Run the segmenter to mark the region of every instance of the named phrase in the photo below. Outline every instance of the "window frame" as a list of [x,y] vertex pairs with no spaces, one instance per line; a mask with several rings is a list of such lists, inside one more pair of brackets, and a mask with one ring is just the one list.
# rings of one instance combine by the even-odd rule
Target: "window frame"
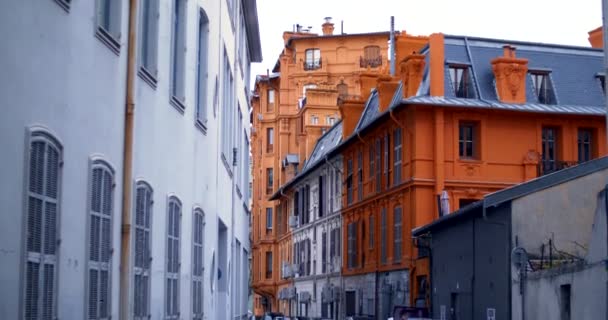
[[271,88],[270,88],[268,89],[267,90],[267,112],[274,112],[275,102],[276,97],[275,96],[275,90]]
[[[133,216],[133,243],[132,247],[133,253],[133,288],[132,292],[133,298],[133,316],[134,320],[148,320],[151,313],[150,305],[151,301],[151,276],[152,244],[153,216],[153,199],[154,195],[152,187],[145,180],[137,180],[133,189],[135,190],[133,208],[134,215]],[[147,246],[148,252],[143,252],[143,260],[148,259],[147,266],[137,267],[137,260],[138,256],[137,245],[137,233],[139,227],[144,233],[148,232],[148,243],[144,245],[144,250]],[[145,205],[143,214],[144,224],[140,226],[137,221],[138,210],[140,203],[138,197],[138,190],[143,190],[145,197],[141,201],[145,201],[148,196],[149,203]],[[144,299],[138,302],[138,295],[137,278],[138,275],[142,277],[147,277],[146,284],[147,286]],[[138,303],[144,303],[143,307],[145,314],[138,314]],[[144,225],[147,220],[148,226]],[[150,210],[146,212],[146,209]]]
[[[543,126],[541,129],[541,164],[543,173],[549,173],[557,170],[560,159],[559,154],[560,132],[560,128],[556,126]],[[552,133],[552,137],[549,137],[549,133]]]
[[273,215],[274,215],[272,207],[266,207],[266,231],[272,231],[273,229]]
[[347,205],[353,204],[353,160],[354,159],[350,158],[347,161],[347,176],[346,180],[347,190]]
[[[581,163],[589,161],[593,159],[595,155],[595,150],[594,146],[595,138],[595,130],[591,128],[577,128],[577,157],[578,163]],[[585,145],[587,148],[586,152],[585,150],[581,150],[581,146],[584,149]],[[581,137],[582,133],[586,135],[586,137]],[[585,138],[587,139],[580,139]]]
[[172,0],[173,6],[171,12],[171,37],[170,60],[170,77],[169,81],[170,93],[170,103],[179,111],[183,114],[186,107],[185,90],[185,83],[186,37],[187,12],[185,5],[187,5],[186,0]]
[[[481,125],[479,121],[469,120],[460,120],[458,123],[458,155],[460,160],[481,160]],[[462,130],[470,128],[470,137]],[[468,154],[467,145],[470,145],[471,149],[471,154]]]
[[452,92],[456,98],[462,98],[466,99],[475,97],[475,95],[470,92],[472,88],[470,87],[473,85],[472,80],[472,73],[469,65],[463,64],[448,64],[448,74],[450,81]]
[[[190,282],[191,285],[192,313],[193,320],[202,320],[204,317],[204,302],[205,292],[204,288],[205,280],[204,282],[205,244],[205,226],[206,224],[204,211],[199,206],[195,206],[193,210],[193,219],[192,230],[193,234],[192,239],[192,278]],[[198,253],[196,254],[197,250],[200,250],[200,255],[198,263],[201,269],[197,271],[197,265],[196,261]],[[199,239],[201,241],[197,243],[197,234]],[[199,225],[200,222],[200,230],[196,230]],[[197,301],[197,297],[201,299]]]
[[138,54],[138,76],[154,89],[157,89],[158,77],[158,58],[159,14],[159,0],[149,0],[144,2],[147,6],[141,5],[138,12],[139,18],[138,34],[140,35],[138,42],[139,51]]
[[528,73],[529,78],[530,76],[533,93],[538,103],[543,104],[555,104],[556,97],[555,99],[552,83],[550,70],[529,70]]
[[[121,47],[122,15],[122,2],[114,0],[96,0],[95,3],[96,8],[95,29],[95,36],[113,52],[117,55],[120,55]],[[102,17],[100,17],[106,13],[105,9],[110,12],[106,18],[108,24],[107,26],[103,25]],[[104,11],[103,4],[107,4]],[[65,3],[65,0],[61,1]],[[55,0],[58,1],[62,0]]]
[[[180,293],[181,287],[181,260],[182,230],[183,232],[182,223],[183,206],[180,199],[175,195],[170,195],[167,200],[165,235],[165,247],[164,276],[163,280],[164,296],[164,306],[163,311],[165,319],[179,319],[181,311],[180,309],[181,299]],[[171,272],[169,265],[171,262],[171,254],[169,242],[170,240],[174,245],[177,241],[177,254],[173,250],[174,257],[177,261],[175,267],[178,269]],[[171,222],[171,205],[177,206],[177,217],[174,217],[177,221]],[[172,280],[175,281],[175,286],[171,293],[174,294],[173,301],[170,301],[171,298],[169,292],[171,289],[167,283]],[[170,226],[176,222],[178,223],[177,229],[174,228],[174,232],[177,231],[177,235],[171,235]]]
[[[198,11],[197,56],[197,67],[196,74],[197,78],[196,105],[196,125],[198,126],[206,133],[208,119],[207,114],[208,110],[207,106],[208,98],[208,69],[209,65],[208,61],[209,35],[209,20],[205,11],[201,7]],[[216,79],[216,87],[217,85],[217,77]]]
[[[403,215],[401,206],[395,206],[393,213],[393,263],[396,264],[401,263],[402,259],[403,249],[402,251],[403,239]],[[396,218],[399,217],[399,219]]]
[[266,168],[266,176],[267,180],[266,187],[266,195],[270,195],[273,193],[274,187],[274,175],[273,168]]
[[[307,48],[304,52],[304,70],[307,71],[316,70],[322,67],[321,53],[320,48]],[[310,60],[309,57],[309,51],[310,53]]]
[[402,177],[402,162],[403,164],[402,157],[403,157],[402,152],[402,131],[401,127],[396,127],[393,132],[393,142],[394,146],[393,147],[394,151],[393,160],[393,185],[397,185],[401,183]]
[[272,127],[268,127],[266,130],[266,153],[274,153],[274,128]]
[[381,251],[380,256],[380,261],[381,265],[386,265],[388,262],[388,236],[387,234],[388,230],[387,211],[385,207],[382,207],[381,210],[381,233],[380,231],[381,239],[380,247]]
[[[271,251],[266,251],[265,254],[265,267],[266,265],[265,272],[265,279],[272,279],[273,275],[273,252]],[[270,262],[270,263],[267,262],[271,261]]]
[[[21,259],[22,263],[23,276],[21,279],[21,316],[25,318],[27,314],[27,289],[28,287],[27,266],[30,260],[37,260],[38,266],[37,289],[38,297],[35,303],[36,315],[42,317],[44,304],[39,305],[40,301],[45,299],[41,292],[48,292],[42,284],[41,278],[44,278],[44,267],[46,260],[45,258],[49,258],[54,266],[51,303],[51,318],[57,317],[58,298],[59,268],[59,260],[61,253],[61,209],[62,187],[63,161],[63,145],[52,133],[43,128],[34,126],[27,130],[27,142],[25,150],[24,161],[27,165],[24,167],[25,173],[25,177],[23,185],[23,197],[24,209],[22,221],[22,226],[23,242]],[[46,189],[48,186],[48,180],[44,180],[41,193],[35,193],[31,191],[32,171],[33,143],[40,142],[44,143],[43,165],[42,174],[46,179],[48,162],[47,159],[48,147],[54,148],[57,154],[57,170],[55,198],[53,202],[56,208],[55,217],[55,255],[42,253],[46,236],[41,234],[45,231],[43,226],[40,227],[41,232],[40,239],[40,252],[30,256],[30,252],[28,248],[27,235],[30,224],[28,220],[30,208],[32,204],[29,200],[31,197],[38,198],[41,202],[44,209],[40,209],[41,214],[47,210],[45,205],[49,198],[46,194]],[[46,220],[40,217],[41,223]],[[40,299],[41,294],[44,298]]]
[[363,199],[363,155],[361,150],[358,150],[357,157],[357,200],[360,201]]

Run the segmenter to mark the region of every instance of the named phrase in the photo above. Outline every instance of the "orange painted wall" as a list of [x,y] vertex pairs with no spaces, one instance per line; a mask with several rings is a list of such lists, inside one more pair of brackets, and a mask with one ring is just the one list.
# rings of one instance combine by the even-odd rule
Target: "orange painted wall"
[[[326,121],[327,116],[333,117],[337,123],[340,116],[336,102],[338,95],[338,85],[343,84],[347,86],[347,95],[360,95],[358,82],[361,72],[384,72],[388,67],[387,54],[389,33],[321,36],[309,33],[284,33],[286,45],[278,60],[280,66],[274,71],[280,73],[279,77],[267,77],[263,75],[256,82],[253,104],[252,129],[253,188],[252,225],[252,257],[253,289],[256,294],[253,301],[260,301],[260,293],[270,298],[273,311],[285,311],[285,303],[280,304],[276,297],[279,289],[289,286],[290,280],[281,279],[281,265],[283,261],[291,261],[291,237],[287,235],[280,235],[277,231],[278,214],[282,214],[281,220],[286,224],[288,217],[287,210],[277,213],[278,201],[268,201],[266,169],[273,168],[274,178],[272,192],[276,192],[279,186],[290,180],[296,173],[290,168],[282,170],[281,161],[288,154],[298,154],[300,159],[299,170],[303,165],[304,161],[310,154],[317,140],[330,125]],[[365,47],[378,45],[383,64],[373,68],[362,68],[360,62]],[[320,50],[321,62],[320,68],[312,70],[304,70],[305,50],[316,47]],[[268,251],[273,251],[273,272],[271,280],[265,278],[266,263],[264,254]],[[307,102],[304,108],[298,108],[298,101],[303,95],[303,87],[308,84],[315,84],[318,88],[307,91]],[[274,128],[274,144],[272,152],[267,152],[267,128]],[[273,230],[266,231],[266,208],[273,208]],[[275,101],[273,106],[268,105],[268,89],[275,91]],[[254,315],[261,315],[264,310],[261,304],[254,303]],[[318,124],[310,123],[313,115],[318,117]]]

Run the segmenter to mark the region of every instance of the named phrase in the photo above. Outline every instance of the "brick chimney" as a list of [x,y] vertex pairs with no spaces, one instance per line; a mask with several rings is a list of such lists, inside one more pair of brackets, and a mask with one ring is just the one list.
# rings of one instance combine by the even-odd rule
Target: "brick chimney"
[[400,62],[405,59],[412,54],[417,54],[423,47],[429,43],[429,36],[416,36],[406,33],[406,31],[402,31],[397,34],[395,39],[396,49],[396,62]]
[[349,96],[347,97],[339,98],[338,101],[339,110],[342,121],[342,135],[343,139],[349,136],[353,133],[358,122],[362,114],[366,100],[363,100],[359,97],[353,97]]
[[503,56],[495,58],[491,62],[496,81],[496,86],[499,100],[506,103],[526,103],[526,79],[528,59],[516,58],[515,47],[506,44],[503,48]]
[[421,54],[411,54],[403,60],[400,64],[400,74],[401,80],[403,84],[403,98],[408,98],[416,95],[418,89],[422,80],[425,63],[425,56]]
[[379,75],[378,73],[368,72],[364,72],[359,75],[360,93],[360,95],[363,101],[367,101],[370,95],[372,89],[376,87],[377,81]]
[[322,31],[324,36],[331,35],[333,35],[334,28],[334,24],[331,21],[332,18],[330,17],[324,17],[325,21],[322,25]]
[[597,28],[588,32],[589,36],[588,40],[593,48],[603,48],[603,27],[601,26]]
[[393,98],[396,90],[399,85],[399,79],[392,77],[388,75],[383,75],[378,78],[376,86],[378,94],[379,101],[379,112],[383,112],[388,109]]

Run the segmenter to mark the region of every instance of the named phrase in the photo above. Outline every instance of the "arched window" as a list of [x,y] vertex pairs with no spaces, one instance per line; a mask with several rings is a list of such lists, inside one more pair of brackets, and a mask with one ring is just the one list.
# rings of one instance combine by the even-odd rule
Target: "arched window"
[[193,218],[193,253],[192,270],[193,280],[192,284],[193,316],[193,320],[203,320],[203,303],[204,299],[203,292],[203,281],[204,259],[204,226],[205,224],[203,211],[199,208],[195,208]]
[[166,319],[178,319],[180,314],[179,301],[179,272],[181,261],[180,251],[181,219],[182,205],[179,199],[174,196],[170,196],[168,203],[167,237],[166,284],[165,304],[166,308]]
[[112,242],[112,222],[114,198],[114,171],[107,162],[98,159],[91,162],[90,184],[88,246],[88,313],[89,319],[105,319],[111,316],[111,290]]
[[136,182],[135,202],[134,231],[134,288],[133,292],[134,296],[134,319],[139,320],[148,319],[150,314],[150,282],[151,272],[150,268],[151,258],[151,243],[153,191],[150,185],[143,181]]
[[58,231],[61,170],[62,148],[56,139],[47,133],[35,131],[31,133],[29,147],[29,178],[27,182],[27,212],[26,235],[24,317],[26,319],[48,319],[55,318],[56,314],[57,284],[57,261]]
[[365,68],[368,67],[374,68],[382,65],[382,58],[380,50],[380,47],[375,45],[370,45],[372,46],[367,46],[364,48],[364,52],[362,58],[361,56],[360,66]]

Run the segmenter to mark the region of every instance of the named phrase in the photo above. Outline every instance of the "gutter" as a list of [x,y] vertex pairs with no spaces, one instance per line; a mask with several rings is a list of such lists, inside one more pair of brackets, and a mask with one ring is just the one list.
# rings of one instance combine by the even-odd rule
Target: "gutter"
[[130,314],[129,301],[130,294],[129,290],[131,258],[130,254],[131,232],[131,185],[133,154],[133,140],[135,101],[134,96],[135,91],[134,87],[136,68],[136,41],[137,19],[137,0],[129,0],[129,12],[127,64],[126,95],[124,130],[123,153],[122,192],[121,231],[121,245],[119,269],[120,270],[119,289],[119,319],[128,319]]

